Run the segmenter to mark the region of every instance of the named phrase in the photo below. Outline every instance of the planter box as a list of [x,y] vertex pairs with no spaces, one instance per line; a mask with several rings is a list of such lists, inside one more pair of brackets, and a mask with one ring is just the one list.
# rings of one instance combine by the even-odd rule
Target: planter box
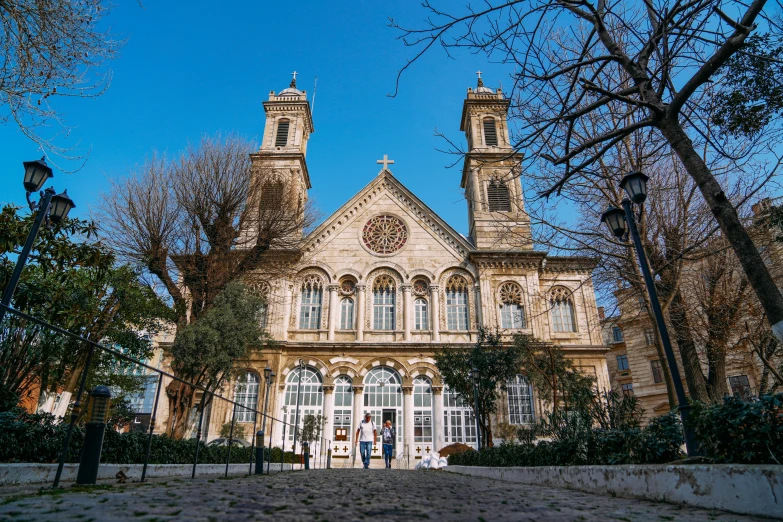
[[783,518],[783,466],[771,465],[621,465],[615,466],[515,467],[498,468],[461,466],[447,466],[443,471],[520,483],[555,487],[616,496],[666,502],[710,509],[718,509],[741,514]]

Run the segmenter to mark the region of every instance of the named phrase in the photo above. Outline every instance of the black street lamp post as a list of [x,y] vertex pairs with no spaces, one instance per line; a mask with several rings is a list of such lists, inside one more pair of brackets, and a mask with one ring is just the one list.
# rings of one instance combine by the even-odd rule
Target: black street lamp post
[[30,194],[40,190],[49,178],[53,177],[52,170],[43,159],[23,163],[25,170],[23,183],[26,191],[26,197],[31,211],[37,212],[32,228],[20,253],[10,280],[4,291],[0,303],[4,306],[0,307],[0,324],[2,323],[21,275],[41,226],[44,222],[56,224],[63,220],[75,205],[65,192],[58,195],[51,187],[40,193],[41,198],[37,203],[30,200]]
[[478,369],[474,368],[469,375],[472,381],[473,386],[474,404],[474,413],[476,424],[477,446],[480,451],[482,447],[481,422],[480,421],[479,392],[480,374]]
[[602,214],[601,221],[606,223],[616,237],[621,238],[625,237],[629,228],[646,286],[675,389],[678,402],[678,408],[683,426],[686,448],[688,456],[696,456],[700,454],[698,442],[689,421],[689,417],[691,408],[682,385],[682,381],[660,305],[653,277],[649,267],[644,249],[636,224],[633,208],[634,203],[641,205],[646,200],[647,194],[646,184],[648,177],[640,172],[631,172],[624,177],[620,185],[630,197],[622,200],[622,210],[612,206]]

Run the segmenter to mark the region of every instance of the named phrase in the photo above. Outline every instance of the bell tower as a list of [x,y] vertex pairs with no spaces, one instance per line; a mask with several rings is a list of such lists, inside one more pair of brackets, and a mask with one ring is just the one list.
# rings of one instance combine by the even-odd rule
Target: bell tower
[[297,88],[296,77],[298,73],[294,71],[289,87],[277,93],[271,90],[268,100],[263,103],[266,118],[262,143],[258,152],[251,154],[252,170],[252,198],[262,213],[266,213],[268,219],[285,220],[289,222],[296,219],[283,214],[289,210],[301,216],[306,202],[311,184],[306,162],[306,152],[308,140],[314,129],[310,103],[307,99],[306,92]]
[[469,234],[477,249],[486,250],[532,249],[533,245],[530,230],[530,221],[524,207],[524,200],[520,179],[522,154],[516,152],[510,142],[507,117],[510,103],[499,88],[494,90],[485,86],[479,70],[476,90],[469,88],[463,106],[460,130],[465,132],[468,150],[465,158],[461,183],[468,204]]

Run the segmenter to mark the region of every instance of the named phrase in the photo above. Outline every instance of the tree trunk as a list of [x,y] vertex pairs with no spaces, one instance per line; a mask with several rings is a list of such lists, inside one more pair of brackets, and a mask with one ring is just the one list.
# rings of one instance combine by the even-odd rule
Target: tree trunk
[[675,339],[680,353],[690,399],[702,402],[709,402],[709,395],[706,380],[704,376],[690,327],[681,293],[679,288],[673,296],[669,310],[669,316],[675,335]]
[[694,148],[693,144],[674,115],[664,119],[659,123],[658,127],[682,162],[689,174],[694,180],[738,259],[768,318],[773,332],[778,339],[783,341],[783,298],[759,252],[740,220],[736,210],[723,191],[707,165]]
[[194,394],[191,387],[177,381],[172,381],[167,388],[166,391],[169,397],[169,415],[167,431],[170,437],[178,440],[186,437],[187,431],[188,418],[193,406]]
[[726,369],[726,353],[725,338],[710,340],[707,345],[706,350],[707,354],[708,372],[707,382],[708,388],[708,392],[713,403],[720,403],[728,392]]

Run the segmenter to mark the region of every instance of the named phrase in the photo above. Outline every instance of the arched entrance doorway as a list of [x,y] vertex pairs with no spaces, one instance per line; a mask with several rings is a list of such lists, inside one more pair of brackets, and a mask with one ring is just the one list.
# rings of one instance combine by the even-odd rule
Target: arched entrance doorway
[[[403,405],[402,382],[400,376],[394,369],[380,366],[372,369],[364,379],[364,413],[370,412],[379,432],[385,420],[391,420],[396,430],[397,441],[396,452],[401,454],[403,446]],[[380,444],[372,454],[373,458],[382,458]]]

